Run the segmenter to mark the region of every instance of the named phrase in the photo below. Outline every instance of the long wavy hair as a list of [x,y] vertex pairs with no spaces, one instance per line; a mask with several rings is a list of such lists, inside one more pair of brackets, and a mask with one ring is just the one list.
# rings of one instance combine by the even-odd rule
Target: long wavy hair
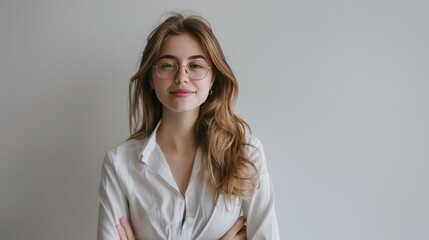
[[162,105],[155,94],[151,94],[150,81],[152,77],[152,69],[158,57],[164,42],[171,36],[183,34],[189,34],[200,42],[212,64],[211,68],[215,77],[212,88],[212,93],[200,107],[199,115],[195,125],[195,137],[204,154],[204,168],[207,172],[211,183],[215,187],[215,199],[221,194],[243,198],[248,197],[248,191],[256,187],[257,167],[246,154],[246,148],[251,147],[246,140],[246,131],[250,131],[249,125],[243,120],[234,114],[233,109],[238,93],[238,83],[208,22],[200,16],[185,16],[175,13],[153,30],[148,37],[147,43],[144,49],[139,69],[131,79],[129,85],[129,111],[130,139],[141,139],[147,137],[151,134],[162,117]]

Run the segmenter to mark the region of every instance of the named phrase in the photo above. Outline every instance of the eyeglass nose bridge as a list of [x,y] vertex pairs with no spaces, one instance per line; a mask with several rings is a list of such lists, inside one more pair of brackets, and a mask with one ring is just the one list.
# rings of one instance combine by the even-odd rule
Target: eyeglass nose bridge
[[[174,73],[174,78],[176,83],[184,81],[186,82],[190,80],[189,72],[187,66],[188,65],[176,65],[175,69],[176,69]],[[180,74],[181,67],[184,67],[185,72],[186,76],[186,77],[180,75],[181,73]]]
[[189,70],[187,65],[176,65],[176,72],[175,70],[176,75],[180,72],[180,68],[183,67],[184,67],[186,74],[189,75]]

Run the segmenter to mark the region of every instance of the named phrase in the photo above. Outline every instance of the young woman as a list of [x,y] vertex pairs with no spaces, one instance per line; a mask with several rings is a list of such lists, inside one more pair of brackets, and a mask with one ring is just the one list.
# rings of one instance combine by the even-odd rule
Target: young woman
[[245,234],[251,239],[279,239],[278,229],[274,206],[274,192],[267,169],[262,145],[258,139],[249,134],[249,126],[232,112],[238,92],[237,81],[222,52],[221,48],[208,23],[200,17],[194,16],[187,17],[177,14],[168,18],[149,35],[147,44],[144,50],[139,70],[131,79],[129,93],[129,115],[131,136],[126,142],[108,152],[103,163],[100,188],[100,202],[98,228],[98,239],[117,239],[119,231],[122,239],[157,239],[212,239],[229,238],[238,232],[238,236],[244,236],[243,231],[238,231],[246,218]]

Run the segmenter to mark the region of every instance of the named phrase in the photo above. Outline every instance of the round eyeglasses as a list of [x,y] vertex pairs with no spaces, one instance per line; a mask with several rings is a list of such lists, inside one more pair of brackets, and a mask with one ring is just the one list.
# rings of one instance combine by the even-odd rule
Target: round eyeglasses
[[189,79],[196,80],[201,80],[205,78],[208,74],[208,73],[211,68],[211,67],[207,65],[207,63],[199,61],[194,62],[193,60],[186,65],[180,65],[175,62],[167,61],[160,61],[154,66],[156,70],[156,72],[159,78],[164,79],[173,79],[176,75],[179,70],[182,66],[184,67]]

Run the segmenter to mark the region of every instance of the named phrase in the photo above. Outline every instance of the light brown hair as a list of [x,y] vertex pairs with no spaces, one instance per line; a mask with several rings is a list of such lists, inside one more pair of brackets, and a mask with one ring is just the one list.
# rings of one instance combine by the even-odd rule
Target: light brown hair
[[233,109],[238,93],[238,83],[209,24],[206,20],[198,16],[191,16],[185,17],[180,14],[174,14],[163,22],[149,34],[139,69],[131,79],[129,86],[129,109],[130,139],[141,139],[149,136],[155,128],[162,116],[162,106],[155,94],[151,94],[150,81],[152,77],[152,69],[158,57],[164,42],[171,36],[183,34],[189,34],[200,42],[212,65],[211,68],[215,77],[212,88],[212,92],[201,106],[195,129],[195,137],[205,156],[204,166],[215,189],[217,198],[220,193],[231,196],[237,196],[243,198],[247,197],[247,192],[256,186],[257,170],[255,165],[246,153],[246,147],[252,147],[247,143],[245,133],[251,129],[246,122],[234,114]]

